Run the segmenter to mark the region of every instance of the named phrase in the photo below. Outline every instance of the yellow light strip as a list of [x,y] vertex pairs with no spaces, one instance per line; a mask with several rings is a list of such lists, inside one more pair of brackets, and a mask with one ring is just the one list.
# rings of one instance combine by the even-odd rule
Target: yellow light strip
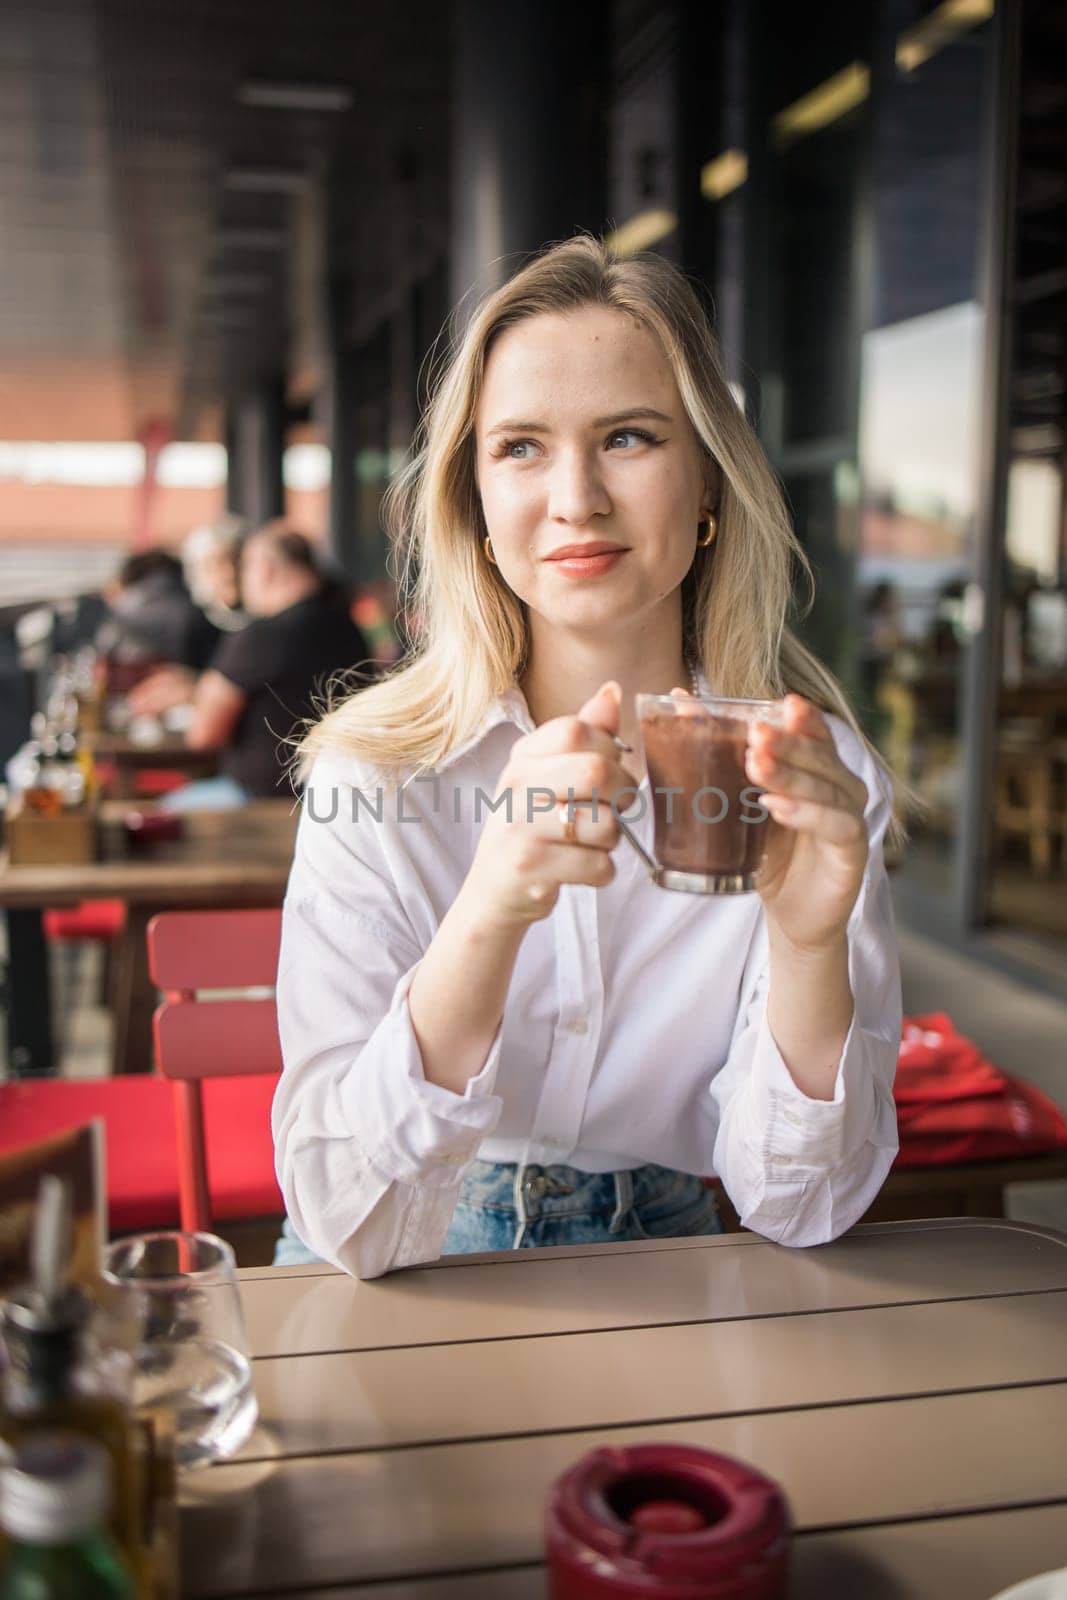
[[640,212],[608,235],[605,241],[609,248],[618,256],[628,256],[650,247],[674,231],[677,225],[676,213],[663,209]]
[[864,101],[870,93],[870,70],[864,63],[854,62],[779,113],[772,121],[772,132],[777,142],[784,143],[800,138],[832,123]]
[[896,47],[896,65],[903,74],[913,71],[960,34],[992,18],[995,8],[995,0],[944,0],[943,4],[928,16],[899,35]]
[[748,175],[748,159],[746,151],[731,148],[707,163],[701,170],[701,191],[704,197],[711,201],[719,201],[745,183]]

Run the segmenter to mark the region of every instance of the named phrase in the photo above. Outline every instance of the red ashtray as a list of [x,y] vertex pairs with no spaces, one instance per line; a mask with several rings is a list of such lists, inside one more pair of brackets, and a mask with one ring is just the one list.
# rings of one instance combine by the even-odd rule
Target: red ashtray
[[749,1465],[727,1456],[686,1445],[654,1444],[591,1451],[556,1482],[546,1507],[545,1528],[550,1600],[785,1600],[792,1521],[781,1486]]

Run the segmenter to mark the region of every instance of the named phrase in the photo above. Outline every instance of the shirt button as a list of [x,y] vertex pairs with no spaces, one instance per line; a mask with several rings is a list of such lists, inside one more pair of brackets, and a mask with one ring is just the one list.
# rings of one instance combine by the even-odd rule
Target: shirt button
[[576,1035],[585,1035],[588,1031],[588,1024],[583,1018],[574,1018],[566,1024],[568,1031]]

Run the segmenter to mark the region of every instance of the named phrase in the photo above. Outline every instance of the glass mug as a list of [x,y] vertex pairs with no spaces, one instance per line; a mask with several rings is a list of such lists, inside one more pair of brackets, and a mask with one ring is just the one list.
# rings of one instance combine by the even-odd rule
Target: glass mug
[[646,864],[651,880],[660,887],[692,893],[722,895],[756,891],[770,816],[760,803],[763,790],[748,779],[745,769],[748,733],[753,722],[783,725],[782,702],[724,698],[638,694],[636,704],[654,815],[654,855],[648,853],[624,818],[619,818],[621,831]]
[[103,1276],[118,1302],[116,1311],[127,1326],[132,1324],[133,1398],[135,1409],[147,1415],[164,1410],[173,1418],[176,1463],[183,1467],[200,1466],[232,1453],[248,1440],[259,1413],[253,1389],[233,1252],[226,1242],[211,1234],[163,1231],[123,1237],[106,1248]]

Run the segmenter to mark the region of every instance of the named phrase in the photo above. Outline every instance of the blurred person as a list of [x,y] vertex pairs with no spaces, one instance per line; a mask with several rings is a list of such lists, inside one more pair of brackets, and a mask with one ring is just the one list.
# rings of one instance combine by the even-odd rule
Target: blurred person
[[[240,550],[250,526],[245,519],[228,514],[214,522],[193,529],[182,544],[181,555],[185,581],[193,600],[218,636],[240,631],[250,619],[240,600],[239,577]],[[192,667],[171,662],[148,673],[128,694],[129,709],[136,716],[158,716],[193,702],[200,673]]]
[[164,662],[199,671],[207,664],[219,639],[219,633],[196,604],[186,586],[181,563],[170,551],[155,548],[132,554],[123,561],[113,582],[103,591],[109,614],[96,633],[96,646],[99,654],[115,665],[126,667]]
[[248,616],[241,603],[239,580],[240,555],[243,542],[251,530],[247,520],[233,514],[227,514],[211,523],[204,524],[192,530],[183,543],[181,552],[186,582],[194,600],[221,632],[237,632],[247,624]]
[[197,684],[185,738],[190,748],[220,751],[220,777],[188,785],[168,796],[164,804],[174,810],[243,803],[250,798],[278,796],[290,755],[288,744],[295,727],[309,716],[329,677],[368,662],[367,642],[349,615],[340,583],[321,574],[309,539],[278,521],[264,526],[245,541],[240,558],[240,590],[251,619],[243,631],[224,637]]

